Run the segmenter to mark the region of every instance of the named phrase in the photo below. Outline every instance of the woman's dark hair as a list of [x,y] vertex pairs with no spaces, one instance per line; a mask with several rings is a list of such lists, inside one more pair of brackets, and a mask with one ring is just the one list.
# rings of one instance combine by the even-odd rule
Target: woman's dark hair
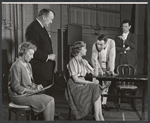
[[43,9],[39,11],[37,16],[39,17],[43,15],[47,15],[46,16],[50,13],[48,12],[52,12],[54,15],[55,17],[55,12],[53,10],[49,9]]
[[122,24],[123,26],[124,23],[128,23],[130,27],[132,24],[133,23],[129,20],[127,19],[123,21]]
[[77,56],[81,49],[81,48],[86,46],[86,44],[82,41],[76,41],[73,46],[72,49],[71,53],[71,57],[73,57]]
[[30,42],[23,42],[23,44],[22,42],[18,48],[18,54],[19,56],[23,56],[23,54],[25,54],[29,49],[33,49],[35,52],[37,49],[37,47]]
[[99,41],[104,40],[105,42],[106,43],[108,39],[109,38],[105,35],[100,35],[98,38]]

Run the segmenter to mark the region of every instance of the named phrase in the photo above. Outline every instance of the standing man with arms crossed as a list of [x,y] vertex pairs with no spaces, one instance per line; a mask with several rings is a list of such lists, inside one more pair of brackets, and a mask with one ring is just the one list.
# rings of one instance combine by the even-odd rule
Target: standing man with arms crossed
[[[44,88],[45,87],[51,84],[52,84],[53,74],[54,74],[55,62],[55,54],[53,54],[53,51],[51,38],[46,29],[44,28],[47,27],[53,21],[55,14],[51,9],[44,9],[40,10],[37,16],[36,20],[29,24],[26,30],[25,37],[26,37],[26,41],[28,41],[32,40],[31,44],[32,43],[37,46],[37,50],[34,55],[34,57],[31,61],[31,63],[33,70],[33,75],[35,79],[35,83],[38,84],[42,84]],[[46,94],[51,95],[50,89],[48,89],[47,91],[46,89]]]
[[116,45],[116,67],[122,64],[128,64],[133,65],[136,69],[137,63],[137,40],[136,35],[130,32],[131,25],[131,21],[129,20],[124,20],[122,23],[122,34],[121,34],[118,36],[117,36],[115,41]]
[[[115,59],[116,53],[115,44],[114,40],[111,39],[104,35],[102,35],[98,37],[97,41],[93,44],[92,51],[91,61],[94,68],[98,67],[99,71],[99,74],[104,75],[102,74],[106,74],[106,73],[111,75],[115,75],[114,71],[115,65]],[[109,110],[109,109],[106,104],[107,102],[107,97],[103,97],[102,106],[103,109],[108,110]],[[103,94],[107,94],[108,92],[108,88],[106,89],[101,93]],[[111,82],[109,81],[104,81],[103,80],[102,85],[107,85],[108,82]],[[94,66],[96,61],[94,60],[98,60],[97,62],[99,63],[98,66]]]

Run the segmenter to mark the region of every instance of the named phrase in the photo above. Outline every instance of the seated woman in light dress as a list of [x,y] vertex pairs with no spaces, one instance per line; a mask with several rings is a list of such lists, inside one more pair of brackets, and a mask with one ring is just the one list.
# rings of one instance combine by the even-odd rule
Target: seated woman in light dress
[[[86,60],[81,57],[84,56],[85,56],[87,51],[86,46],[86,44],[82,41],[78,41],[74,43],[71,54],[72,59],[70,61],[68,65],[68,69],[69,71],[70,77],[67,83],[67,88],[65,92],[65,95],[68,102],[74,114],[77,119],[80,119],[86,116],[92,109],[94,105],[94,117],[96,121],[104,121],[104,118],[102,114],[101,99],[101,94],[103,89],[107,88],[108,85],[102,88],[99,84],[99,82],[97,81],[93,81],[93,82],[85,80],[84,76],[85,78],[86,73],[91,73],[95,75],[98,75],[98,68],[97,70],[92,68]],[[92,80],[96,80],[95,78]]]
[[54,98],[45,94],[36,94],[28,96],[28,95],[38,91],[43,88],[42,85],[36,85],[34,82],[31,65],[30,65],[29,61],[33,58],[34,52],[36,51],[37,47],[29,42],[23,42],[19,47],[18,52],[19,58],[13,64],[10,69],[10,81],[8,85],[8,90],[10,98],[12,102],[18,105],[31,106],[32,110],[33,110],[35,115],[36,115],[42,112],[45,121],[53,121],[54,119],[55,105]]

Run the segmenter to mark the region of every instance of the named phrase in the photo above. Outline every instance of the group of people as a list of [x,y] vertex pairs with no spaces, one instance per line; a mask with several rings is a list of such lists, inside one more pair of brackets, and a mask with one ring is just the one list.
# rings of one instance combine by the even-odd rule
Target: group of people
[[[90,65],[88,61],[82,58],[82,56],[85,56],[87,51],[86,45],[83,41],[79,41],[75,42],[72,48],[71,55],[71,59],[67,66],[69,73],[70,77],[67,83],[67,87],[65,91],[65,96],[76,118],[79,119],[84,117],[94,109],[94,117],[96,121],[105,121],[102,113],[102,108],[109,109],[106,105],[107,99],[105,96],[101,101],[101,95],[107,93],[109,87],[111,83],[110,81],[103,81],[101,86],[98,80],[94,78],[90,81],[84,78],[87,73],[91,73],[96,76],[100,75],[103,76],[104,74],[115,75],[114,71],[116,66],[120,64],[129,64],[136,65],[136,36],[130,32],[131,24],[129,20],[126,20],[122,22],[123,33],[117,37],[115,41],[111,39],[104,35],[98,36],[97,41],[93,44],[91,60],[92,66]],[[10,69],[10,73],[9,94],[12,102],[19,105],[24,105],[31,106],[33,110],[35,115],[36,115],[42,112],[45,121],[53,121],[55,112],[55,103],[54,99],[51,95],[51,89],[45,90],[47,91],[41,94],[36,94],[28,96],[29,94],[40,91],[42,88],[52,84],[53,75],[55,67],[55,55],[52,48],[51,36],[50,36],[45,28],[53,21],[55,14],[51,9],[43,9],[39,11],[36,20],[31,23],[27,28],[25,33],[26,41],[21,44],[18,49],[18,54],[19,58],[14,62]]]

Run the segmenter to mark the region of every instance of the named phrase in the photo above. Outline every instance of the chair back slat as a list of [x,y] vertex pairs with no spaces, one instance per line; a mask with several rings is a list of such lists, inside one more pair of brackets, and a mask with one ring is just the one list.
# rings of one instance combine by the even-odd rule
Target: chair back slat
[[121,64],[123,65],[119,65],[117,68],[117,73],[120,75],[135,75],[136,74],[136,70],[135,67],[129,64]]

